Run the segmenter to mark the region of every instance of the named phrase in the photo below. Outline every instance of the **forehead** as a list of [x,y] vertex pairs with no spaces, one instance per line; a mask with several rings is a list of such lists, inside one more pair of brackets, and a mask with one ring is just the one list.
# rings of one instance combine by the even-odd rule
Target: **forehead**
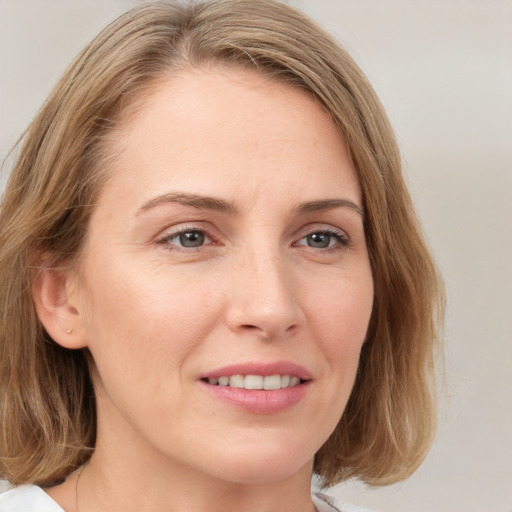
[[[168,123],[171,117],[180,124],[179,131],[184,134],[187,128],[192,128],[187,134],[195,139],[201,137],[206,140],[212,136],[218,139],[223,135],[219,131],[212,133],[200,129],[207,126],[209,121],[216,122],[219,128],[238,125],[237,136],[257,139],[264,120],[274,127],[274,136],[279,128],[287,128],[282,133],[283,139],[288,133],[290,137],[298,133],[290,131],[291,126],[289,121],[293,121],[298,130],[314,122],[321,123],[327,130],[313,134],[309,134],[313,141],[328,138],[335,144],[344,144],[343,139],[330,115],[311,93],[299,87],[265,75],[255,70],[221,65],[211,65],[206,68],[187,68],[153,83],[130,104],[126,106],[121,125],[125,134],[140,132],[150,128],[154,131],[157,127],[156,122],[160,122],[160,126]],[[277,124],[284,120],[287,125]],[[278,115],[285,111],[286,116]]]
[[189,69],[156,84],[142,96],[132,114],[121,123],[112,144],[116,154],[111,181],[129,181],[147,194],[165,193],[169,187],[184,188],[192,192],[213,194],[220,197],[229,191],[229,186],[247,188],[266,178],[268,187],[285,186],[288,190],[302,186],[302,192],[312,196],[307,200],[314,200],[319,193],[325,194],[326,185],[334,190],[350,190],[354,200],[360,200],[359,184],[351,164],[344,141],[332,118],[310,94],[294,86],[270,79],[255,71],[226,69],[220,67],[203,70]]

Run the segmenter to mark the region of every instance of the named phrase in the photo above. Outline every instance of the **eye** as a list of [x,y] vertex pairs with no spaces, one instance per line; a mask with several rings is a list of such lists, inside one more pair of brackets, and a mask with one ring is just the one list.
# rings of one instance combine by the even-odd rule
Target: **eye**
[[349,242],[346,236],[339,232],[332,230],[320,230],[308,234],[299,240],[295,245],[300,246],[307,246],[316,249],[326,249],[338,247],[341,248],[347,246]]
[[195,229],[188,229],[168,235],[161,239],[159,242],[167,245],[176,246],[182,248],[188,248],[192,249],[201,247],[212,242],[208,235],[203,230]]

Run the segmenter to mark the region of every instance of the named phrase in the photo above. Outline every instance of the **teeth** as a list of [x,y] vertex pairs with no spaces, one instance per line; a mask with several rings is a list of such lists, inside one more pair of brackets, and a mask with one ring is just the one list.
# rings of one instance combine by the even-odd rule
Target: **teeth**
[[216,378],[209,378],[208,381],[210,385],[227,386],[237,388],[244,388],[250,390],[276,390],[295,386],[300,384],[300,378],[295,376],[285,375],[273,375],[269,376],[253,375],[234,375],[232,376],[223,376]]
[[259,390],[263,389],[263,385],[264,379],[262,376],[252,375],[247,375],[245,378],[244,383],[244,387],[247,389],[254,389]]
[[268,390],[272,390],[281,389],[281,376],[279,375],[275,375],[271,376],[266,376],[264,379],[263,385],[263,389]]
[[229,386],[232,387],[241,388],[245,387],[244,382],[245,378],[241,375],[234,375],[229,378]]

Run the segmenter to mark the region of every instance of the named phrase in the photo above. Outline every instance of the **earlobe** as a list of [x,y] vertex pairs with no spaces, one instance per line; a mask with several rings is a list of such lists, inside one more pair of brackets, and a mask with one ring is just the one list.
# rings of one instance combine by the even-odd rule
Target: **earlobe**
[[33,289],[33,296],[38,316],[46,331],[57,344],[69,349],[77,349],[84,348],[86,344],[81,327],[81,316],[79,311],[74,305],[71,282],[71,276],[69,271],[46,268],[40,270],[34,280]]

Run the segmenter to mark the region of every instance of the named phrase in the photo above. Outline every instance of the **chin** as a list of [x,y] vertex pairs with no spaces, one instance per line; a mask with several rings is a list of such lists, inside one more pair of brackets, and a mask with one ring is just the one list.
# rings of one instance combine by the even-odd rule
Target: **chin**
[[213,466],[213,472],[216,477],[233,483],[258,485],[283,481],[302,473],[308,479],[312,476],[314,454],[306,453],[302,450],[283,446],[277,446],[273,449],[261,439],[260,445],[253,450],[244,449],[240,450],[233,450],[221,457],[216,457]]
[[278,468],[271,463],[263,464],[235,464],[230,468],[218,475],[218,478],[235,484],[250,485],[264,485],[286,481],[300,474],[306,475],[308,479],[311,477],[313,465],[312,460],[303,466],[295,467],[289,465],[287,459],[283,457],[281,463]]

